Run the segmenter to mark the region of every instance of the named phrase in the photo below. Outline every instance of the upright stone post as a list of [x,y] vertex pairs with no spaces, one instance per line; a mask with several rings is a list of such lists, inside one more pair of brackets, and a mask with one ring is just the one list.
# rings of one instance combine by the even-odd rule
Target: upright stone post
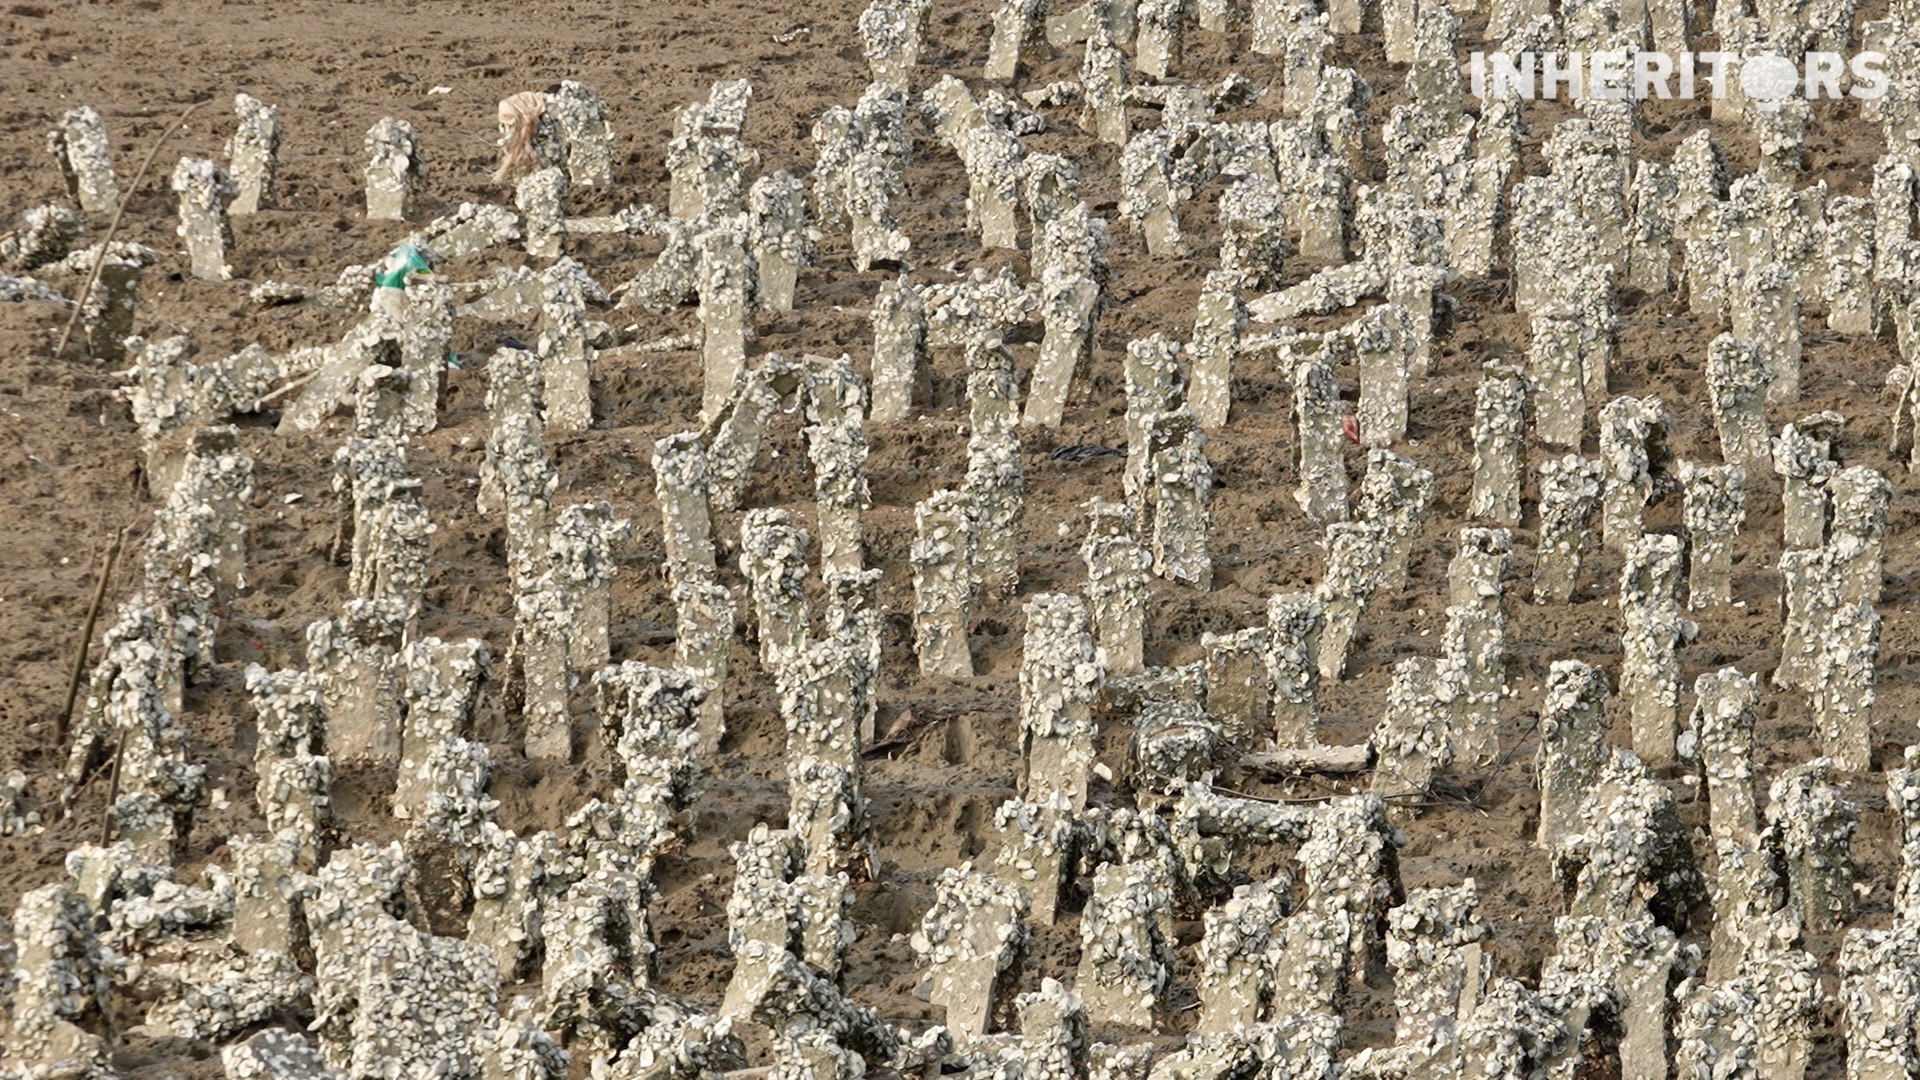
[[1517,524],[1521,514],[1521,451],[1524,447],[1527,388],[1519,369],[1500,361],[1490,361],[1484,365],[1482,378],[1477,391],[1472,432],[1474,448],[1474,471],[1469,516],[1509,526]]
[[1683,516],[1688,544],[1688,607],[1695,611],[1732,602],[1731,577],[1734,541],[1745,521],[1745,469],[1736,465],[1701,468],[1683,461],[1677,471],[1685,492]]
[[1579,341],[1581,331],[1577,311],[1565,305],[1546,305],[1532,310],[1531,379],[1536,436],[1544,443],[1577,451],[1580,447],[1584,430],[1586,404]]
[[1347,481],[1341,446],[1341,405],[1329,355],[1302,360],[1293,370],[1298,485],[1292,495],[1311,521],[1322,524],[1344,522],[1348,516]]
[[1535,844],[1549,851],[1557,851],[1564,839],[1579,833],[1587,827],[1586,804],[1607,759],[1605,710],[1608,688],[1603,672],[1577,660],[1553,661],[1541,714],[1540,741],[1535,760],[1536,776],[1541,795],[1541,809]]
[[1796,424],[1785,425],[1772,444],[1773,471],[1782,478],[1782,510],[1783,546],[1789,550],[1815,548],[1825,543],[1828,517],[1827,485],[1837,468],[1830,458],[1830,441],[1838,435],[1841,419],[1837,413],[1827,412],[1805,418]]
[[1130,140],[1126,102],[1130,78],[1127,61],[1108,30],[1098,19],[1095,24],[1087,36],[1080,76],[1082,98],[1081,127],[1099,141],[1117,147],[1125,147]]
[[[809,426],[804,432],[814,473],[822,571],[857,571],[864,566],[864,513],[871,499],[865,470],[868,444],[857,409],[832,422]],[[1013,486],[1018,489],[1017,449],[1013,458]],[[1017,501],[1010,510],[1004,504],[999,508],[1005,513],[1018,514]]]
[[749,597],[757,618],[761,665],[776,674],[807,649],[810,608],[804,588],[810,538],[788,511],[773,508],[749,510],[742,522],[740,568],[749,585]]
[[1705,369],[1709,400],[1725,463],[1756,470],[1770,464],[1770,438],[1765,412],[1766,390],[1773,376],[1765,364],[1758,345],[1737,339],[1731,334],[1721,334],[1711,343]]
[[611,187],[614,150],[604,102],[590,88],[578,82],[565,79],[548,99],[548,109],[560,129],[565,146],[565,167],[570,185],[578,187]]
[[1027,629],[1020,672],[1022,747],[1025,770],[1021,796],[1029,803],[1049,804],[1059,796],[1076,812],[1085,809],[1090,771],[1094,762],[1097,728],[1091,714],[1093,698],[1101,683],[1101,673],[1093,646],[1087,609],[1079,599],[1061,594],[1040,594],[1026,604]]
[[1248,320],[1246,310],[1238,295],[1240,275],[1226,271],[1213,271],[1208,274],[1201,293],[1194,331],[1187,349],[1193,358],[1186,403],[1202,429],[1212,431],[1226,426],[1231,404],[1232,373],[1240,337]]
[[1157,334],[1129,342],[1123,369],[1126,389],[1125,429],[1128,453],[1123,485],[1129,504],[1142,520],[1146,520],[1151,490],[1151,463],[1150,426],[1154,416],[1177,409],[1180,344]]
[[1376,448],[1368,451],[1368,467],[1356,501],[1356,517],[1380,525],[1384,531],[1386,546],[1381,565],[1381,586],[1390,589],[1404,588],[1407,578],[1407,566],[1413,544],[1426,520],[1435,489],[1434,474],[1410,460],[1385,449]]
[[1151,1031],[1156,1027],[1155,1014],[1160,994],[1167,987],[1172,969],[1170,943],[1162,934],[1159,915],[1171,906],[1172,898],[1146,862],[1105,863],[1095,871],[1091,895],[1081,920],[1081,960],[1075,983],[1091,1022]]
[[755,292],[762,310],[782,313],[793,311],[799,269],[815,263],[815,244],[806,209],[806,187],[804,182],[782,170],[758,178],[749,189],[747,199],[750,222],[749,235],[752,259],[758,274]]
[[934,903],[909,941],[925,970],[922,979],[929,1001],[946,1009],[946,1024],[963,1046],[987,1033],[996,1014],[1011,1004],[1029,936],[1026,926],[1028,903],[1023,892],[997,883],[990,875],[968,869],[945,868],[940,876]]
[[870,315],[874,333],[871,416],[875,423],[894,423],[907,419],[917,390],[926,379],[928,329],[924,304],[919,291],[904,275],[881,285]]
[[970,508],[963,494],[942,489],[915,507],[917,537],[911,547],[915,592],[915,645],[922,675],[967,678],[973,674],[968,634],[973,596],[971,569],[973,540]]
[[1834,763],[1825,757],[1785,771],[1770,787],[1766,841],[1786,870],[1789,908],[1797,913],[1806,933],[1830,933],[1842,929],[1850,918],[1855,904],[1853,861],[1850,848],[1860,814],[1839,789],[1828,782]]
[[1512,560],[1512,540],[1505,529],[1464,528],[1460,533],[1460,545],[1448,568],[1449,602],[1443,640],[1446,663],[1459,683],[1452,718],[1455,759],[1476,765],[1489,763],[1499,754],[1498,707],[1505,692],[1506,614],[1501,580]]
[[1680,614],[1679,579],[1683,550],[1679,537],[1663,534],[1650,534],[1634,542],[1627,550],[1619,597],[1623,626],[1623,658],[1619,689],[1630,710],[1633,750],[1650,769],[1664,769],[1676,763],[1676,729],[1679,683],[1677,644],[1692,637],[1696,628]]
[[1144,632],[1148,594],[1146,577],[1152,558],[1136,537],[1136,517],[1126,505],[1094,499],[1088,507],[1088,533],[1081,550],[1088,574],[1086,589],[1102,669],[1113,674],[1131,674],[1142,670]]
[[1318,657],[1325,613],[1321,602],[1310,593],[1287,593],[1270,596],[1268,607],[1265,662],[1271,689],[1271,711],[1275,744],[1282,749],[1309,749],[1319,746],[1317,694],[1320,676]]
[[1326,569],[1316,594],[1326,615],[1321,635],[1318,662],[1321,679],[1338,682],[1344,671],[1347,653],[1362,611],[1380,585],[1388,540],[1382,526],[1369,522],[1337,522],[1326,527]]
[[1780,659],[1772,678],[1773,685],[1814,694],[1821,690],[1817,680],[1823,660],[1825,640],[1835,613],[1842,605],[1835,547],[1820,547],[1784,551],[1780,558],[1782,626],[1780,640]]
[[1455,745],[1449,729],[1451,699],[1457,691],[1436,659],[1417,657],[1403,660],[1394,666],[1385,709],[1370,741],[1375,761],[1370,790],[1384,797],[1426,794],[1434,775],[1452,763]]
[[369,160],[365,172],[367,219],[372,220],[405,220],[414,210],[417,183],[426,173],[421,160],[419,142],[409,123],[385,116],[369,130],[365,139],[365,150]]
[[1834,472],[1827,483],[1832,509],[1828,544],[1833,548],[1838,578],[1839,597],[1841,604],[1878,603],[1881,598],[1887,511],[1894,488],[1881,472],[1865,466],[1854,466]]
[[1868,602],[1855,603],[1841,602],[1828,622],[1815,672],[1815,691],[1813,695],[1814,728],[1820,740],[1823,756],[1830,758],[1839,769],[1862,774],[1871,768],[1876,674],[1875,665],[1880,645],[1881,619]]
[[1652,492],[1654,472],[1664,466],[1666,432],[1672,421],[1660,399],[1619,397],[1600,409],[1600,454],[1606,469],[1602,519],[1603,541],[1608,549],[1623,552],[1643,534],[1642,513]]
[[180,220],[177,233],[185,242],[191,263],[191,273],[202,280],[225,281],[232,277],[225,259],[226,246],[233,240],[227,210],[239,191],[226,171],[208,159],[182,158],[171,176],[171,188],[177,194]]
[[702,328],[704,373],[701,413],[704,424],[718,417],[732,394],[744,366],[754,274],[748,250],[745,223],[740,219],[723,220],[699,234],[699,315]]
[[583,268],[569,259],[563,259],[541,275],[541,333],[537,347],[542,359],[542,394],[545,424],[554,431],[586,431],[592,427],[592,397],[590,373],[595,351],[589,343],[586,325],[586,289],[592,285]]
[[1405,439],[1407,423],[1408,374],[1415,328],[1411,316],[1397,304],[1387,303],[1375,308],[1353,324],[1355,352],[1358,358],[1359,380],[1358,424],[1363,445],[1382,449]]
[[665,569],[669,580],[679,580],[692,572],[703,572],[711,578],[715,563],[707,489],[710,482],[706,455],[696,432],[670,435],[655,442],[652,462],[655,475],[655,493],[661,509]]
[[1197,431],[1192,414],[1184,410],[1174,413],[1161,413],[1150,422],[1149,444],[1153,489],[1153,540],[1154,572],[1165,579],[1182,582],[1203,592],[1212,587],[1212,564],[1208,543],[1211,526],[1212,467],[1201,448],[1204,437]]
[[235,133],[226,145],[230,173],[238,191],[227,211],[234,215],[249,215],[278,206],[278,155],[282,134],[277,107],[265,105],[248,94],[235,94],[234,103],[239,122]]

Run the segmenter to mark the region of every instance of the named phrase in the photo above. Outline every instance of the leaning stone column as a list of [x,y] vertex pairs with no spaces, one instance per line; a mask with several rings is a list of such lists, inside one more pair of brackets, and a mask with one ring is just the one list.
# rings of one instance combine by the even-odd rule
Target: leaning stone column
[[1102,677],[1092,642],[1087,608],[1076,598],[1059,594],[1040,594],[1024,606],[1027,622],[1020,673],[1020,700],[1023,758],[1026,766],[1021,795],[1026,802],[1047,804],[1062,795],[1075,812],[1085,809],[1089,774],[1094,760],[1097,728],[1090,712]]
[[48,146],[60,165],[69,193],[79,204],[83,212],[91,214],[112,214],[119,208],[120,194],[111,164],[110,144],[102,117],[90,106],[82,106],[65,113],[59,125],[48,134]]
[[911,549],[915,589],[915,640],[921,674],[963,678],[973,675],[968,635],[973,595],[971,572],[973,538],[970,509],[963,494],[943,489],[916,506],[917,537]]
[[1088,506],[1088,533],[1081,552],[1089,573],[1086,590],[1103,670],[1113,674],[1130,674],[1141,670],[1148,590],[1146,577],[1152,558],[1135,537],[1135,516],[1127,506],[1095,499]]
[[1745,469],[1734,464],[1701,469],[1683,461],[1677,470],[1685,492],[1683,516],[1688,542],[1688,607],[1693,610],[1729,603],[1732,599],[1731,575],[1734,541],[1745,521]]

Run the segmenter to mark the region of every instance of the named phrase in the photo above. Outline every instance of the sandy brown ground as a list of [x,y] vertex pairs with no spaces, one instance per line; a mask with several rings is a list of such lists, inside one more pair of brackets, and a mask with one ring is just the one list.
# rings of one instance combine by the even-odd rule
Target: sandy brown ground
[[[666,200],[662,155],[674,106],[703,97],[713,80],[745,76],[755,85],[747,136],[765,168],[805,172],[813,117],[856,98],[866,79],[854,27],[860,0],[795,3],[225,3],[148,0],[94,5],[17,3],[0,9],[0,212],[66,199],[42,136],[63,109],[89,103],[105,115],[122,179],[187,103],[208,98],[131,197],[123,234],[165,253],[145,282],[137,329],[150,337],[185,333],[213,357],[257,341],[271,350],[334,339],[352,320],[306,306],[257,313],[243,293],[261,279],[327,284],[345,264],[374,261],[408,230],[362,220],[361,134],[383,114],[411,121],[433,174],[420,220],[463,201],[506,197],[490,185],[494,102],[512,92],[579,78],[607,98],[623,154],[615,190],[576,200],[583,210]],[[1122,442],[1124,342],[1149,331],[1186,335],[1214,236],[1211,191],[1186,210],[1191,258],[1153,258],[1116,226],[1115,282],[1092,368],[1080,374],[1063,429],[1026,435],[1029,495],[1020,598],[981,602],[972,629],[978,676],[962,683],[919,678],[912,660],[907,556],[913,503],[963,476],[965,415],[958,353],[937,354],[934,402],[910,422],[872,427],[870,562],[886,570],[882,728],[906,712],[943,721],[868,773],[881,880],[862,888],[848,987],[895,1021],[937,1021],[937,1011],[912,997],[913,963],[904,936],[925,909],[939,868],[987,857],[992,810],[1015,790],[1021,600],[1037,591],[1077,589],[1084,575],[1073,525],[1086,498],[1119,496],[1119,463],[1050,464],[1054,445]],[[8,514],[0,560],[0,765],[33,771],[32,796],[54,811],[52,729],[102,546],[121,525],[142,535],[155,503],[142,486],[137,440],[112,372],[79,356],[48,359],[65,311],[52,304],[0,304],[0,484]],[[1408,887],[1478,879],[1500,973],[1531,979],[1548,951],[1559,898],[1533,836],[1532,733],[1548,663],[1572,656],[1618,670],[1617,557],[1595,554],[1573,605],[1539,609],[1524,602],[1535,532],[1531,519],[1517,531],[1503,758],[1460,776],[1407,829],[1399,863]],[[245,664],[298,665],[303,627],[339,609],[346,571],[329,563],[328,462],[342,422],[309,437],[277,437],[267,416],[242,420],[258,467],[249,588],[227,606],[218,671],[192,691],[186,723],[228,808],[202,812],[181,860],[183,877],[224,856],[224,837],[262,825],[250,798],[253,726],[238,677]],[[1369,606],[1348,681],[1324,689],[1328,741],[1361,742],[1379,714],[1393,662],[1439,649],[1445,570],[1469,491],[1471,401],[1480,363],[1527,347],[1502,279],[1454,286],[1461,318],[1413,394],[1408,454],[1439,474],[1439,498],[1412,560],[1411,584]],[[1290,389],[1281,373],[1253,361],[1237,374],[1234,422],[1207,446],[1216,474],[1215,588],[1204,594],[1156,583],[1147,659],[1157,665],[1195,660],[1201,634],[1259,623],[1269,593],[1312,586],[1322,565],[1315,534],[1289,497]],[[614,655],[666,663],[673,633],[648,456],[653,439],[692,426],[700,397],[696,353],[606,355],[595,372],[596,429],[554,440],[563,501],[608,498],[638,526],[615,587]],[[731,969],[722,908],[733,870],[724,845],[785,811],[781,726],[766,677],[744,640],[736,649],[729,740],[711,767],[689,847],[665,865],[656,915],[664,987],[712,1006]],[[1888,551],[1877,762],[1915,740],[1913,481],[1884,452],[1888,409],[1878,389],[1895,356],[1889,342],[1835,339],[1809,309],[1803,402],[1774,412],[1775,425],[1827,407],[1849,416],[1839,458],[1887,470],[1897,486]],[[501,521],[476,515],[472,497],[485,429],[483,369],[453,372],[440,428],[411,450],[438,527],[424,631],[478,637],[504,652],[511,620]],[[285,130],[283,209],[237,221],[232,284],[186,279],[164,177],[180,155],[220,155],[238,90],[280,106]],[[1675,413],[1678,457],[1718,460],[1699,368],[1713,334],[1677,300],[1625,292],[1615,392],[1660,395]],[[1707,614],[1682,656],[1686,679],[1724,665],[1768,672],[1777,660],[1779,503],[1770,478],[1756,478],[1732,608]],[[867,306],[886,274],[852,272],[844,233],[828,233],[822,267],[803,275],[797,312],[760,320],[754,350],[868,356]],[[1026,260],[980,253],[964,230],[964,175],[917,119],[906,219],[921,276]],[[556,769],[522,761],[494,726],[494,792],[512,829],[551,828],[608,782],[600,760]],[[33,836],[0,840],[0,911],[25,890],[60,877],[64,852],[99,835],[104,793],[96,783],[69,818]],[[1848,105],[1820,105],[1807,173],[1837,193],[1865,193],[1880,138]],[[975,78],[985,56],[991,0],[935,0],[921,75]],[[1847,785],[1865,812],[1855,849],[1863,874],[1862,924],[1886,921],[1898,843],[1875,772]],[[1804,701],[1767,693],[1758,731],[1760,785],[1814,754]],[[789,416],[749,490],[747,504],[811,511],[811,480]],[[1115,218],[1117,159],[1064,116],[1028,145],[1076,156],[1096,212]],[[384,842],[399,834],[385,807],[391,773],[345,771],[335,798],[354,839]],[[1238,36],[1195,34],[1182,75],[1210,82],[1235,69],[1262,83],[1278,74]],[[122,1063],[141,1076],[218,1070],[209,1047],[164,1041],[132,1043]],[[1375,128],[1399,97],[1400,72],[1380,64],[1377,34],[1342,40],[1336,53],[1376,86]],[[1650,106],[1641,154],[1661,158],[1707,118],[1703,102]],[[652,257],[647,244],[590,240],[573,249],[603,284],[624,282]],[[1038,933],[1023,983],[1070,974],[1079,948],[1073,921]],[[1391,1038],[1390,982],[1378,971],[1350,1021],[1356,1046]],[[1189,1025],[1196,919],[1184,922],[1168,1031]],[[609,316],[636,341],[694,329],[692,311]],[[1257,794],[1306,797],[1345,789],[1326,778],[1272,784],[1232,775],[1223,782]],[[531,339],[535,327],[462,327],[457,349],[484,358],[503,331]],[[1820,1019],[1818,1072],[1839,1069],[1838,1006]],[[461,281],[523,257],[496,251],[442,270]],[[1032,65],[1030,83],[1074,76],[1078,52]],[[1653,528],[1678,529],[1678,493],[1665,491],[1648,514]],[[1540,109],[1528,144],[1531,169],[1558,109]],[[1753,160],[1743,134],[1720,131],[1735,162]],[[124,598],[137,580],[124,562],[110,595]],[[1832,992],[1833,941],[1815,941]],[[740,515],[726,514],[715,532],[730,547]],[[1689,823],[1704,825],[1703,807],[1682,787]],[[1704,912],[1686,938],[1704,941]]]

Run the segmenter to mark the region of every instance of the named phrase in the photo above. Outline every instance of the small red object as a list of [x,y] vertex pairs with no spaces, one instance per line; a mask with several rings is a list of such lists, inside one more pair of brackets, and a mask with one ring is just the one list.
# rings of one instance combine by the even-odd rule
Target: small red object
[[1343,417],[1341,424],[1342,431],[1348,440],[1357,446],[1361,443],[1361,436],[1357,416],[1351,414]]

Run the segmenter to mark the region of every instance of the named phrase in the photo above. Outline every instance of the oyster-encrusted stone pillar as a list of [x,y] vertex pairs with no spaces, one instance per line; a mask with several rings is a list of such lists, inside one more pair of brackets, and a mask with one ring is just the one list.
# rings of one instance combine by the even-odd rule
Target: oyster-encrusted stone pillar
[[713,574],[715,559],[707,491],[710,481],[705,451],[696,432],[670,435],[655,442],[652,462],[655,474],[655,493],[661,509],[665,569],[669,580],[678,580],[690,573]]
[[1023,892],[995,881],[990,875],[966,868],[946,868],[937,883],[935,900],[910,941],[923,969],[922,984],[931,1003],[945,1008],[946,1026],[963,1046],[987,1033],[997,1013],[1005,1011],[1012,1003],[1029,937],[1026,925],[1028,902]]
[[1602,538],[1609,550],[1624,552],[1643,534],[1642,512],[1652,492],[1654,472],[1664,464],[1665,434],[1671,426],[1671,418],[1658,398],[1635,398],[1622,396],[1601,408],[1599,446],[1607,480],[1602,494]]
[[228,209],[232,215],[249,215],[278,206],[278,155],[282,134],[278,110],[244,93],[235,94],[234,103],[239,123],[236,131],[226,145],[230,171],[238,192]]
[[741,525],[740,568],[749,585],[748,594],[757,619],[761,665],[775,674],[807,649],[811,609],[804,587],[811,538],[789,511],[775,508],[759,508],[748,512]]
[[1607,758],[1605,708],[1609,690],[1603,672],[1577,660],[1553,661],[1541,714],[1540,742],[1535,761],[1536,776],[1541,794],[1541,809],[1535,844],[1549,851],[1557,850],[1564,839],[1585,830],[1588,824],[1585,807]]
[[1152,557],[1136,537],[1135,515],[1126,505],[1094,499],[1088,506],[1088,532],[1081,551],[1089,575],[1085,589],[1091,614],[1100,663],[1106,672],[1127,675],[1141,670],[1148,595],[1147,576]]
[[1075,984],[1090,1022],[1115,1025],[1146,1031],[1156,1029],[1155,1014],[1160,994],[1167,988],[1172,969],[1171,943],[1163,936],[1159,915],[1171,906],[1172,896],[1147,861],[1103,864],[1095,871],[1091,896],[1081,919],[1081,960]]
[[1875,665],[1880,647],[1881,619],[1870,603],[1841,602],[1827,622],[1816,663],[1813,700],[1814,727],[1825,757],[1831,758],[1840,770],[1859,773],[1871,769],[1876,675]]
[[404,220],[415,208],[417,185],[426,172],[420,156],[419,141],[409,123],[385,116],[369,130],[365,139],[365,150],[369,160],[365,169],[366,211],[368,220]]
[[1688,546],[1688,607],[1695,611],[1732,602],[1731,573],[1735,539],[1745,522],[1745,469],[1737,464],[1703,468],[1682,461],[1677,471],[1685,492],[1683,514]]
[[1501,361],[1490,361],[1483,366],[1483,375],[1477,391],[1472,433],[1474,449],[1474,470],[1469,515],[1507,526],[1518,524],[1521,514],[1521,452],[1525,445],[1527,385],[1518,369]]
[[[864,513],[871,500],[866,471],[868,444],[858,409],[830,422],[809,426],[803,431],[814,472],[822,570],[856,571],[864,565]],[[1019,480],[1016,442],[1013,465],[1015,481]],[[1012,511],[1017,515],[1017,501]]]
[[915,592],[914,620],[916,649],[922,674],[964,678],[973,674],[968,634],[973,600],[972,561],[972,515],[965,496],[955,491],[942,489],[915,506],[917,537],[911,547]]
[[1504,529],[1462,528],[1459,547],[1448,568],[1449,602],[1443,639],[1446,661],[1458,682],[1453,702],[1452,733],[1456,760],[1476,765],[1491,762],[1499,754],[1498,707],[1505,693],[1506,615],[1501,579],[1513,559],[1511,535]]
[[1827,483],[1832,508],[1828,544],[1833,548],[1838,580],[1839,597],[1841,604],[1877,603],[1881,598],[1887,510],[1893,495],[1892,485],[1880,471],[1864,466],[1852,466],[1833,473]]
[[1633,750],[1649,768],[1663,769],[1676,763],[1676,729],[1680,668],[1675,652],[1679,643],[1692,637],[1696,628],[1680,614],[1679,588],[1683,549],[1679,537],[1652,533],[1634,542],[1627,550],[1619,597],[1623,626],[1623,658],[1619,690],[1630,710]]
[[232,231],[228,217],[230,205],[239,191],[227,172],[209,159],[182,158],[171,176],[171,188],[177,194],[180,222],[176,231],[185,243],[190,260],[192,276],[203,280],[226,281],[233,275],[225,260],[226,246],[232,242]]
[[1332,372],[1331,356],[1323,355],[1301,361],[1293,370],[1297,474],[1300,480],[1292,495],[1310,519],[1317,523],[1335,523],[1345,521],[1349,512],[1346,475],[1341,444],[1341,403]]
[[1825,543],[1828,520],[1828,483],[1837,468],[1830,458],[1831,440],[1837,436],[1841,421],[1839,414],[1828,412],[1801,419],[1798,423],[1785,425],[1772,443],[1773,471],[1782,478],[1782,514],[1783,546],[1790,551],[1818,547]]
[[1316,593],[1325,613],[1318,655],[1318,668],[1322,680],[1338,681],[1344,672],[1348,649],[1362,611],[1380,585],[1388,540],[1382,526],[1369,522],[1337,522],[1326,527],[1326,569]]
[[1225,271],[1213,271],[1208,274],[1202,289],[1193,334],[1187,348],[1192,358],[1186,402],[1202,429],[1212,431],[1225,427],[1230,412],[1232,375],[1240,338],[1247,321],[1246,309],[1238,294],[1240,275]]
[[1212,587],[1212,566],[1208,543],[1211,521],[1212,468],[1201,447],[1205,437],[1198,432],[1191,413],[1184,411],[1160,414],[1150,421],[1150,463],[1154,514],[1152,547],[1155,575],[1205,591]]
[[762,310],[785,313],[793,310],[799,269],[813,265],[817,254],[814,236],[806,211],[806,183],[782,170],[758,178],[748,190],[749,236],[752,260],[757,271],[756,294]]
[[874,334],[871,400],[871,419],[877,423],[893,423],[907,419],[911,413],[912,402],[927,378],[927,350],[928,328],[924,303],[920,292],[904,274],[880,286],[870,318]]
[[1384,449],[1376,448],[1368,451],[1368,466],[1355,503],[1356,517],[1380,525],[1384,531],[1387,546],[1381,563],[1381,586],[1390,589],[1405,587],[1411,548],[1426,520],[1435,489],[1434,474],[1409,459]]
[[104,123],[98,112],[89,105],[66,111],[57,127],[48,134],[48,147],[58,161],[70,196],[78,202],[83,212],[91,214],[113,214],[119,207],[120,193],[111,163],[110,143]]
[[1325,613],[1321,602],[1311,593],[1285,593],[1271,596],[1268,605],[1265,661],[1271,689],[1271,711],[1275,744],[1282,749],[1309,749],[1319,746],[1317,694],[1320,676],[1318,657]]
[[1708,398],[1725,463],[1757,471],[1771,464],[1769,429],[1765,415],[1766,389],[1774,376],[1763,360],[1759,346],[1722,333],[1710,345],[1705,370]]
[[1024,606],[1027,622],[1020,673],[1020,705],[1024,775],[1021,795],[1027,802],[1047,804],[1062,795],[1075,812],[1085,809],[1090,772],[1094,759],[1097,728],[1091,714],[1093,699],[1101,681],[1087,608],[1078,598],[1060,594],[1039,594]]
[[1786,871],[1789,908],[1797,913],[1805,932],[1831,933],[1844,927],[1855,907],[1854,870],[1850,847],[1859,819],[1858,809],[1828,780],[1835,764],[1829,759],[1823,758],[1787,770],[1770,786],[1766,842]]
[[1151,487],[1151,464],[1150,427],[1155,416],[1178,408],[1180,344],[1163,335],[1157,334],[1129,341],[1123,369],[1126,389],[1125,429],[1128,453],[1123,485],[1129,504],[1141,520],[1147,520]]

